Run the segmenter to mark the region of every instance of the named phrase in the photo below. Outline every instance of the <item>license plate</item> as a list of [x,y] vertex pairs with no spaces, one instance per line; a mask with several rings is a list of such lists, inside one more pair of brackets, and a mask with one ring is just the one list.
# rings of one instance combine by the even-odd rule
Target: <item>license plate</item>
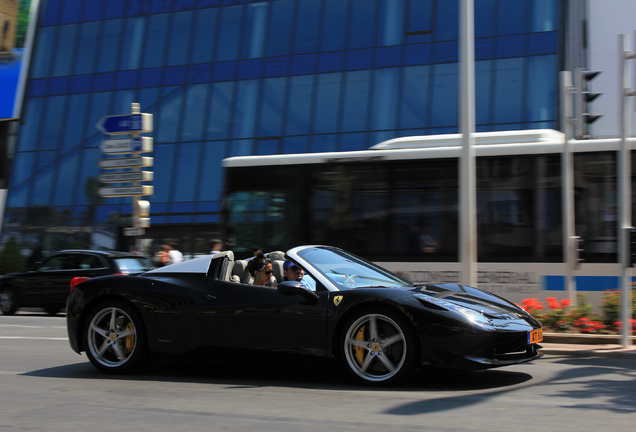
[[541,342],[543,339],[543,328],[534,330],[528,332],[528,343],[531,344]]

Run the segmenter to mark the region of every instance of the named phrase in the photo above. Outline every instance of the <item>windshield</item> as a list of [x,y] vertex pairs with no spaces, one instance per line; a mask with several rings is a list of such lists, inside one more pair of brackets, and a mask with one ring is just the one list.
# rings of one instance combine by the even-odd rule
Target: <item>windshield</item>
[[411,282],[396,275],[368,261],[354,255],[341,250],[328,247],[311,247],[298,252],[299,256],[308,262],[335,285],[340,289],[347,289],[365,287],[374,287],[378,286],[387,287],[399,287],[407,285],[411,285]]
[[154,268],[151,261],[149,259],[140,257],[141,258],[128,257],[123,258],[115,258],[114,260],[117,266],[122,273],[138,273],[145,272]]

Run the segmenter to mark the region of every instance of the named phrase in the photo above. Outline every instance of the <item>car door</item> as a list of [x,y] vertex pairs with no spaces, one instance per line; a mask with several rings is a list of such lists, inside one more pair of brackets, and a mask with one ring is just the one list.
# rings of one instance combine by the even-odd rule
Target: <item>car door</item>
[[35,271],[28,274],[21,286],[22,303],[26,305],[64,308],[70,289],[70,281],[75,277],[93,277],[106,274],[108,265],[106,261],[98,256],[90,254],[72,253],[62,253],[54,256],[44,261]]
[[294,354],[324,356],[326,351],[327,315],[328,291],[319,291],[317,298],[312,299],[299,295],[290,295],[282,294],[274,287],[262,287],[240,283],[212,280],[207,288],[207,299],[202,306],[201,320],[209,342],[212,346],[228,348],[244,351],[249,350]]

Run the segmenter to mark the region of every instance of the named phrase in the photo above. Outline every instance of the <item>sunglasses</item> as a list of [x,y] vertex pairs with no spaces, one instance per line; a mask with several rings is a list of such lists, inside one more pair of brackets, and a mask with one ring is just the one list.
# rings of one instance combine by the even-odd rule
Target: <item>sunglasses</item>
[[263,270],[264,273],[268,275],[272,275],[273,274],[273,270]]
[[295,266],[290,266],[286,269],[289,270],[293,271],[297,271],[302,270],[299,267],[294,265]]

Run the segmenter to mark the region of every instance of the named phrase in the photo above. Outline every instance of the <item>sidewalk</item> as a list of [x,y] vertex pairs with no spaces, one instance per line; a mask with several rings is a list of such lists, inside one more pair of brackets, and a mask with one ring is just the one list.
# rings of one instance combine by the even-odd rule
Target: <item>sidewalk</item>
[[625,349],[621,344],[620,336],[606,335],[573,334],[559,333],[545,333],[543,342],[539,343],[544,347],[541,351],[548,355],[566,355],[584,357],[606,357],[636,359],[636,351],[635,338],[631,337],[631,344]]

